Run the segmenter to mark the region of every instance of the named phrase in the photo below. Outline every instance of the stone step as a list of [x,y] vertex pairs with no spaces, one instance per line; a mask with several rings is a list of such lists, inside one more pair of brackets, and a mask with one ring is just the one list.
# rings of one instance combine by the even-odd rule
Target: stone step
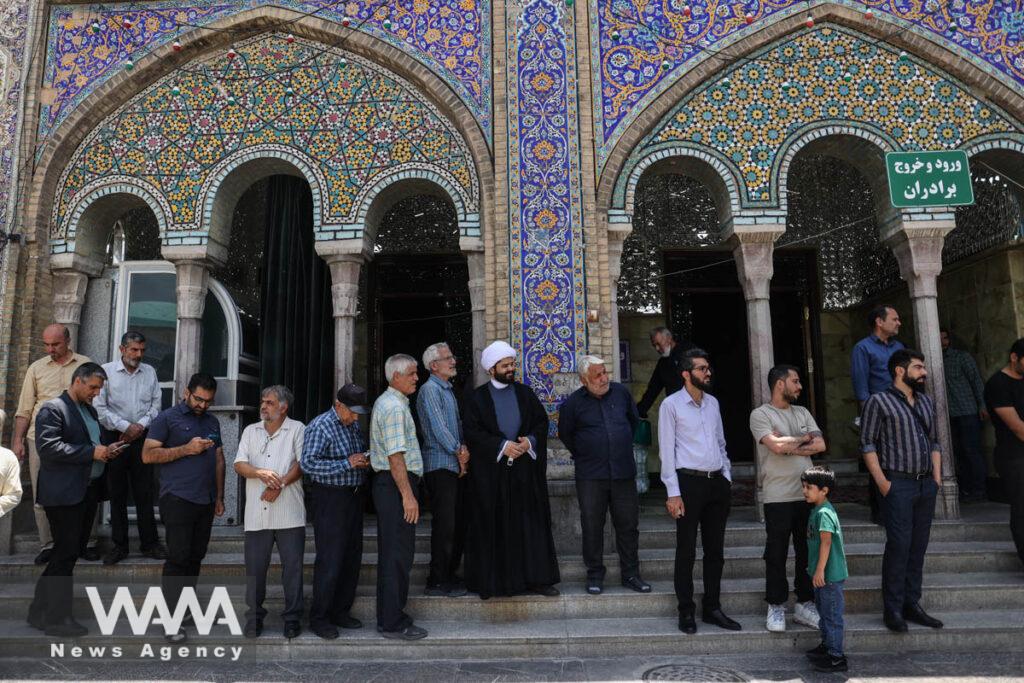
[[[764,615],[752,615],[732,615],[744,626],[741,632],[730,632],[698,622],[698,633],[690,636],[679,633],[675,617],[526,619],[513,623],[455,619],[416,621],[430,633],[427,638],[412,642],[392,641],[379,636],[371,623],[330,642],[318,638],[307,630],[290,642],[281,636],[279,621],[268,619],[263,637],[255,641],[228,634],[224,626],[216,626],[209,636],[195,635],[194,629],[185,646],[168,646],[155,626],[145,636],[133,636],[123,622],[111,637],[100,635],[94,621],[85,620],[91,634],[79,639],[61,641],[44,637],[20,619],[0,618],[0,657],[42,658],[59,657],[75,657],[72,647],[82,647],[79,658],[95,658],[108,665],[112,662],[110,648],[121,647],[120,660],[138,660],[147,643],[158,658],[164,646],[169,659],[193,656],[196,647],[207,647],[207,656],[217,656],[213,648],[226,648],[221,656],[231,658],[231,647],[240,648],[238,659],[255,661],[316,660],[410,660],[638,656],[676,656],[691,654],[733,654],[758,652],[797,656],[820,641],[819,631],[796,625],[784,633],[769,633],[763,629]],[[887,651],[969,652],[1019,649],[1024,633],[1024,623],[1018,609],[935,612],[947,625],[939,630],[910,625],[909,633],[895,634],[887,630],[878,614],[849,614],[846,618],[845,646],[849,653]]]
[[[473,595],[456,598],[424,596],[421,585],[412,585],[407,611],[417,619],[461,619],[491,622],[517,622],[525,619],[590,618],[609,618],[670,617],[677,613],[677,602],[671,580],[653,581],[651,594],[639,594],[608,581],[602,596],[587,595],[583,582],[566,582],[560,585],[562,595],[556,598],[526,595],[482,601]],[[1024,609],[1024,575],[1010,573],[926,574],[923,604],[928,611],[955,611],[977,609]],[[727,613],[752,614],[765,611],[764,578],[726,579],[722,582],[722,603]],[[880,575],[852,576],[846,583],[845,601],[847,613],[881,613]],[[34,583],[29,580],[0,584],[0,613],[13,615],[26,614],[34,592]],[[375,586],[363,584],[359,587],[352,614],[366,621],[372,620],[375,610]],[[264,606],[271,615],[283,610],[283,591],[279,583],[268,583]],[[240,578],[225,583],[240,619],[245,611],[245,589]],[[75,613],[82,616],[92,614],[85,590],[87,583],[79,582],[76,586]],[[127,583],[136,602],[140,606],[151,582]],[[107,605],[117,586],[105,582],[96,586]],[[198,590],[200,596],[208,595],[214,580],[204,579]],[[307,616],[312,588],[307,584],[305,590]],[[701,588],[698,581],[696,602],[700,603]]]
[[[925,564],[926,573],[985,572],[1019,572],[1020,563],[1012,542],[931,542]],[[113,567],[107,567],[98,562],[80,562],[74,574],[81,579],[93,579],[134,577],[150,579],[159,575],[163,562],[132,556]],[[723,578],[758,578],[764,576],[763,546],[727,547]],[[846,544],[846,555],[851,575],[879,574],[883,544],[878,543]],[[642,548],[640,554],[643,576],[650,581],[672,578],[674,566],[674,548]],[[203,562],[203,575],[223,577],[244,576],[244,563],[242,553],[208,553]],[[36,576],[40,570],[33,563],[33,554],[18,554],[0,558],[0,577],[13,579]],[[562,581],[584,580],[585,568],[579,555],[561,555],[559,561]],[[364,552],[360,581],[370,584],[376,580],[377,554]],[[430,554],[417,553],[412,572],[413,584],[424,584]],[[608,568],[608,583],[619,581],[618,561],[614,555],[606,555],[605,563]],[[314,554],[306,552],[304,561],[307,580],[312,576]],[[269,573],[273,581],[278,581],[280,566],[275,557]],[[701,577],[701,563],[698,557],[693,575]],[[791,573],[793,561],[789,561]]]

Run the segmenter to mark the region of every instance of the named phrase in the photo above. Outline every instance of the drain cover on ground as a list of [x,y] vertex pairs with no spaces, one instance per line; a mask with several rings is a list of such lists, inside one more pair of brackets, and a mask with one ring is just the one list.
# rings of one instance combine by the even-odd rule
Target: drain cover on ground
[[680,681],[711,682],[744,682],[748,680],[747,676],[741,672],[721,667],[708,666],[699,664],[669,664],[655,667],[644,672],[641,678],[646,681]]

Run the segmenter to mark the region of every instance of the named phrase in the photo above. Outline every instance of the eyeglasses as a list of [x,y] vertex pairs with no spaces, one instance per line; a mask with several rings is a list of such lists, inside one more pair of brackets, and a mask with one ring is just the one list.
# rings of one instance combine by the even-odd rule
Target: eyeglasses
[[455,356],[453,355],[448,355],[450,356],[442,357],[438,357],[435,362],[442,362],[453,361],[453,362],[457,360]]
[[690,372],[696,372],[705,373],[711,371],[711,365],[703,365],[701,366],[694,366]]
[[209,405],[213,402],[214,398],[208,398],[210,399],[203,398],[195,394],[190,394],[191,400],[198,404]]

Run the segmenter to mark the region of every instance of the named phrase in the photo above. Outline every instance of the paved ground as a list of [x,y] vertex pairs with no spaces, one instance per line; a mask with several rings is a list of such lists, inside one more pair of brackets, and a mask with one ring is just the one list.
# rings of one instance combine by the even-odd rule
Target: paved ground
[[850,655],[851,671],[845,675],[816,675],[801,656],[761,655],[598,659],[400,662],[287,662],[280,664],[245,662],[117,662],[115,669],[111,663],[26,660],[22,659],[0,660],[0,680],[135,680],[244,681],[409,681],[424,682],[461,681],[483,682],[516,681],[616,681],[651,680],[702,681],[846,681],[1024,681],[1024,647],[1013,653],[858,653]]

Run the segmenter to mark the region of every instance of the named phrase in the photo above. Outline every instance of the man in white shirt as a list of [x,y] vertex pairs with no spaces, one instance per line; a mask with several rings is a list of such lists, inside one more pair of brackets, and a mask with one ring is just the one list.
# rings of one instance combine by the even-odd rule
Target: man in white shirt
[[113,547],[103,558],[104,565],[115,565],[129,555],[128,495],[130,486],[135,503],[141,551],[143,555],[161,560],[166,558],[166,551],[159,541],[154,509],[154,466],[143,463],[141,455],[149,425],[162,409],[161,391],[155,369],[142,361],[146,347],[146,339],[140,332],[128,331],[121,338],[119,359],[102,365],[108,379],[93,404],[103,428],[102,443],[109,445],[119,441],[129,444],[118,457],[109,462],[107,468],[107,483],[111,509],[111,528]]
[[241,436],[234,465],[235,471],[246,479],[244,524],[245,532],[245,558],[247,581],[246,601],[248,608],[244,635],[248,638],[260,637],[267,611],[263,607],[266,591],[266,578],[275,542],[281,559],[285,604],[282,614],[285,638],[296,638],[301,632],[300,622],[303,609],[303,560],[305,540],[305,509],[300,464],[305,426],[301,422],[288,418],[287,413],[294,400],[292,392],[284,386],[274,385],[264,389],[261,394],[260,421],[245,428]]
[[683,389],[664,399],[659,412],[659,443],[662,465],[661,478],[667,489],[666,509],[677,525],[677,542],[674,579],[679,611],[679,629],[688,635],[696,632],[692,574],[696,555],[697,532],[700,528],[703,551],[703,588],[702,621],[730,630],[741,631],[741,625],[724,614],[720,602],[720,582],[724,565],[724,537],[731,499],[731,471],[718,401],[706,392],[711,389],[711,369],[706,351],[694,348],[685,353],[680,362],[680,371],[684,384]]
[[[14,452],[0,445],[0,518],[10,514],[21,500],[23,492],[21,482],[20,464]],[[6,418],[5,412],[0,409],[0,432],[2,432]]]

